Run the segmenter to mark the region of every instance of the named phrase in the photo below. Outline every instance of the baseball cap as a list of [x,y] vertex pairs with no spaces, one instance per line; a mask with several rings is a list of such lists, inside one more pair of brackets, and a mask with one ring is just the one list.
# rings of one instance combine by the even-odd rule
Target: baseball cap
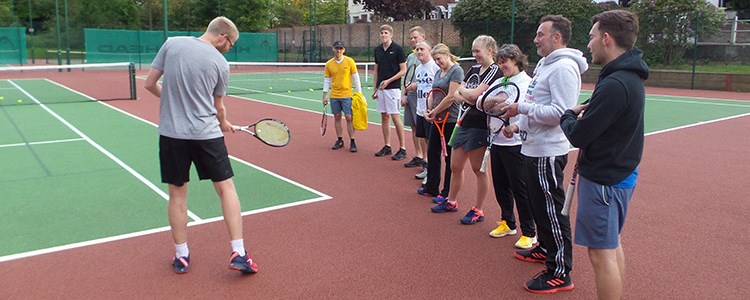
[[341,41],[335,41],[333,44],[333,48],[345,48],[343,42]]

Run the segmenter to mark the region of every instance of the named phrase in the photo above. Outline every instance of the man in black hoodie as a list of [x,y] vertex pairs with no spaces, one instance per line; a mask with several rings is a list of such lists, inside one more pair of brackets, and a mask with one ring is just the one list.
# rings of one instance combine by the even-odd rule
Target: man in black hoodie
[[629,201],[635,187],[639,164],[642,156],[644,135],[644,115],[645,95],[643,81],[648,78],[649,70],[642,58],[642,52],[634,46],[639,29],[637,16],[623,10],[614,10],[601,13],[592,18],[588,47],[592,55],[592,62],[603,66],[589,103],[575,106],[564,113],[560,120],[561,127],[571,144],[580,149],[578,165],[578,206],[574,239],[576,244],[588,247],[589,258],[594,269],[598,299],[620,299],[625,276],[624,255],[619,237],[624,223]]

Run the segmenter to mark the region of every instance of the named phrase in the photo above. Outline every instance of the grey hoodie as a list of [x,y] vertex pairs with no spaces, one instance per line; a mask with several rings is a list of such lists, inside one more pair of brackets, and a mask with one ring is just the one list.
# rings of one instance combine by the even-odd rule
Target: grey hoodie
[[521,153],[529,157],[549,157],[567,154],[569,150],[569,142],[560,127],[560,118],[565,111],[575,105],[579,97],[581,86],[581,74],[588,70],[588,65],[580,50],[569,48],[563,48],[554,51],[539,61],[534,71],[534,76],[528,88],[524,101],[519,103],[519,112],[521,116],[518,122],[519,132],[523,141]]

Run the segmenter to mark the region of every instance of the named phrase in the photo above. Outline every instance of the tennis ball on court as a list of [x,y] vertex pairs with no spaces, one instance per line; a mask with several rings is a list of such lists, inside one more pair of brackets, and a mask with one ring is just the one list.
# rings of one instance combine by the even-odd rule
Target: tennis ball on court
[[269,86],[268,89],[271,90],[274,88],[271,86]]
[[0,96],[0,100],[3,100],[5,98],[2,96]]
[[22,103],[24,101],[22,99],[18,99],[17,101],[18,103]]
[[311,88],[310,89],[309,87],[309,91],[312,92],[315,90]]
[[291,93],[291,90],[288,90],[288,93]]

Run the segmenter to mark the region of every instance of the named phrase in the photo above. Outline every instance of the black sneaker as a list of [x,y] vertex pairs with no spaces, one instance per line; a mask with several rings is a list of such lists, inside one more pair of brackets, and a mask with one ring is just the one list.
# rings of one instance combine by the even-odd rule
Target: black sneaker
[[547,273],[547,270],[543,270],[532,278],[532,279],[526,282],[524,286],[527,291],[538,294],[551,294],[560,291],[569,291],[575,288],[572,282],[569,274],[565,275],[562,277],[557,277],[551,274]]
[[349,149],[351,153],[357,152],[357,148],[356,144],[353,139],[350,144],[350,149]]
[[183,274],[189,272],[190,270],[190,257],[188,256],[186,257],[175,257],[173,260],[172,265],[175,273],[179,274]]
[[547,259],[546,251],[540,247],[536,247],[530,250],[519,251],[515,252],[514,256],[518,259],[524,261],[530,262],[534,262],[544,264],[546,263],[546,257]]
[[404,164],[404,166],[408,168],[421,166],[424,164],[424,160],[422,158],[418,157],[413,157],[410,161]]
[[403,160],[407,155],[406,150],[402,148],[400,148],[395,155],[392,156],[392,160]]
[[339,149],[343,147],[344,145],[344,144],[343,140],[340,139],[336,141],[332,147],[333,150]]
[[377,157],[380,157],[386,155],[391,155],[392,153],[391,147],[386,145],[379,151],[375,153],[376,158]]

